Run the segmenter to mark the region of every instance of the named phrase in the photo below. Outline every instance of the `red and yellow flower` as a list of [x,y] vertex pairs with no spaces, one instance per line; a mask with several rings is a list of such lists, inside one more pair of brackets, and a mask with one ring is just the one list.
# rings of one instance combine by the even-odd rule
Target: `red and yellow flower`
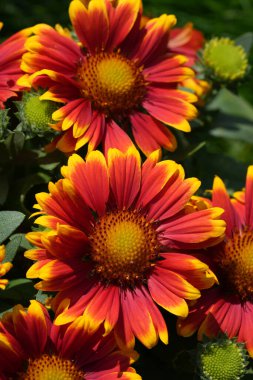
[[206,258],[202,257],[210,266],[218,276],[219,286],[209,290],[204,291],[202,298],[195,303],[191,309],[188,318],[179,321],[178,326],[178,331],[181,335],[189,336],[198,330],[198,337],[200,340],[204,336],[212,337],[216,336],[221,332],[226,333],[230,338],[237,337],[239,342],[245,342],[250,355],[253,356],[253,337],[252,333],[253,329],[253,166],[249,166],[247,174],[245,191],[235,193],[233,199],[230,199],[223,181],[218,177],[214,179],[212,202],[213,206],[222,207],[225,211],[223,217],[227,224],[225,240],[215,247],[213,247]]
[[[21,90],[24,87],[17,84],[16,81],[24,75],[24,72],[20,69],[21,58],[25,50],[24,45],[27,38],[31,33],[32,29],[31,28],[27,28],[15,34],[0,44],[0,109],[5,108],[5,102],[10,98],[17,96],[17,92]],[[4,24],[0,23],[0,30],[3,25]]]
[[[47,379],[104,380],[115,380],[119,378],[123,380],[140,380],[141,378],[129,364],[132,359],[117,348],[112,333],[105,338],[101,338],[103,331],[98,331],[93,335],[88,335],[85,328],[85,323],[82,317],[77,318],[73,323],[58,327],[51,322],[47,309],[37,301],[33,300],[28,308],[24,309],[21,305],[16,305],[12,312],[7,312],[0,321],[0,376],[1,380],[14,379],[30,379],[43,380]],[[131,353],[136,356],[135,352]]]
[[[0,247],[0,277],[5,276],[6,274],[12,267],[13,266],[12,263],[8,262],[3,263],[6,254],[5,247],[6,246],[2,245]],[[5,289],[7,284],[8,284],[8,281],[9,280],[0,278],[0,289],[4,290]]]
[[188,23],[181,28],[173,28],[170,32],[170,36],[168,44],[169,50],[175,54],[182,54],[188,58],[187,64],[191,67],[194,65],[197,59],[197,54],[199,50],[203,47],[204,43],[204,37],[202,33],[198,30],[193,28],[193,23]]
[[[170,37],[168,45],[169,49],[175,54],[181,54],[189,58],[186,64],[190,67],[194,67],[194,66],[198,59],[198,55],[197,55],[201,48],[203,48],[205,40],[203,34],[198,30],[193,28],[193,24],[188,22],[184,27],[180,28],[173,28],[170,33]],[[188,78],[183,80],[181,84],[184,88],[188,89],[196,95],[198,99],[197,104],[203,107],[204,103],[204,98],[211,89],[211,84],[205,80],[197,78],[198,73],[196,71],[196,76]],[[196,66],[194,70],[197,70]]]
[[78,149],[88,143],[88,151],[95,149],[100,143],[123,150],[129,145],[129,138],[125,135],[125,131],[131,131],[136,143],[146,155],[161,147],[172,150],[176,147],[176,139],[165,124],[186,132],[190,131],[189,120],[196,116],[196,109],[191,103],[197,100],[195,96],[177,88],[178,84],[183,80],[194,75],[193,71],[185,65],[187,58],[181,55],[172,55],[167,47],[171,28],[177,22],[174,15],[164,15],[148,21],[144,27],[141,24],[142,5],[140,0],[123,0],[119,1],[101,0],[92,0],[88,1],[74,0],[70,3],[69,15],[80,43],[60,33],[48,25],[37,25],[34,29],[35,35],[30,38],[26,44],[28,52],[23,56],[22,69],[29,74],[29,82],[26,77],[20,82],[48,89],[40,98],[56,101],[64,104],[53,115],[53,120],[57,123],[51,126],[62,133],[55,143],[56,147],[63,151],[70,152]]
[[156,304],[177,316],[185,316],[189,313],[186,300],[194,300],[200,297],[200,289],[210,287],[216,280],[207,266],[186,251],[215,244],[225,230],[225,224],[219,217],[223,210],[219,208],[211,208],[188,213],[187,203],[201,183],[195,178],[184,179],[184,169],[173,161],[159,161],[159,150],[152,153],[142,166],[140,156],[134,147],[124,153],[116,149],[108,149],[108,161],[98,150],[88,154],[86,161],[76,154],[69,158],[68,165],[61,170],[65,178],[49,185],[49,193],[39,193],[36,198],[39,217],[34,222],[48,228],[43,232],[29,232],[26,238],[38,248],[27,251],[26,257],[36,261],[27,272],[27,278],[42,278],[35,288],[59,292],[51,305],[57,314],[56,324],[64,324],[73,321],[80,315],[84,317],[91,333],[104,324],[106,334],[114,329],[116,338],[119,345],[129,348],[133,347],[136,337],[147,347],[153,347],[160,338],[164,343],[168,342],[167,328],[161,313]]

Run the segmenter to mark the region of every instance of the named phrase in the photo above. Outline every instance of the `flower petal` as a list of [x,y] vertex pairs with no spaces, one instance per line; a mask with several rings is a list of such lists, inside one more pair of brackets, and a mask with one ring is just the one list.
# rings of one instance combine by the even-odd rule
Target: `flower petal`
[[107,48],[110,52],[117,47],[118,47],[120,43],[124,40],[131,30],[136,20],[138,13],[140,10],[141,4],[140,0],[119,0],[114,8],[110,2],[107,4],[108,8],[109,21],[110,27],[110,32],[109,37],[107,43]]
[[89,332],[94,332],[103,322],[105,329],[105,334],[108,334],[114,327],[118,319],[119,309],[119,303],[120,291],[118,287],[114,286],[110,286],[106,288],[102,286],[99,286],[95,296],[93,298],[88,304],[84,311],[83,316],[88,322],[89,328]]
[[80,0],[74,0],[70,3],[69,12],[70,18],[77,34],[80,40],[84,46],[88,48],[90,52],[95,53],[105,48],[109,33],[109,28],[107,12],[105,2],[104,0],[91,0],[88,4],[88,9]]
[[223,220],[217,219],[223,213],[223,209],[216,207],[205,210],[201,210],[175,219],[164,223],[159,227],[157,229],[158,232],[162,232],[162,236],[160,238],[162,244],[168,245],[171,247],[175,246],[175,242],[189,244],[189,248],[192,243],[200,243],[206,241],[211,238],[216,237],[222,236],[225,230],[225,223]]
[[177,324],[177,333],[182,336],[189,337],[193,335],[203,323],[212,307],[217,301],[220,297],[219,288],[215,288],[207,291],[203,291],[201,298],[196,301],[192,306],[188,315],[187,318],[179,318]]
[[[92,210],[96,211],[99,215],[103,215],[105,211],[106,203],[108,199],[109,193],[109,183],[108,172],[106,162],[103,154],[98,151],[94,151],[89,153],[85,162],[81,157],[76,154],[72,155],[69,159],[68,164],[68,175],[78,192],[80,197],[82,197],[84,201]],[[96,190],[100,189],[100,191]]]
[[108,154],[108,167],[110,179],[110,185],[112,189],[118,209],[126,208],[127,209],[131,206],[139,191],[140,186],[141,174],[141,167],[140,156],[138,152],[135,148],[129,148],[125,154],[117,149],[109,149]]
[[224,210],[222,217],[226,222],[227,227],[226,228],[226,234],[228,237],[232,237],[232,233],[237,224],[237,220],[236,216],[235,211],[232,205],[224,183],[217,175],[214,180],[213,186],[212,197],[212,202],[213,206],[215,206],[223,208]]
[[150,218],[157,220],[163,220],[171,217],[183,209],[192,196],[193,196],[200,186],[200,181],[195,178],[184,179],[185,174],[183,168],[178,164],[178,169],[175,173],[169,180],[160,193],[159,193],[154,202],[150,204],[149,212],[148,213]]
[[149,202],[153,200],[155,196],[160,193],[166,184],[178,169],[178,165],[173,161],[169,161],[169,160],[158,162],[155,160],[157,157],[157,151],[152,156],[147,159],[142,168],[142,181],[141,186],[140,193],[138,197],[138,201],[136,207],[144,208]]
[[[177,94],[176,90],[172,90],[171,97],[170,94],[170,90],[162,88],[157,88],[149,86],[146,98],[143,102],[143,107],[155,118],[162,122],[182,131],[187,132],[191,130],[190,126],[187,120],[194,119],[197,115],[197,111],[195,107],[181,98],[181,93]],[[190,100],[191,96],[193,101],[198,100],[192,93],[191,95],[187,94],[187,95]]]
[[[251,332],[253,327],[253,306],[251,302],[246,302],[243,306],[242,308],[240,304],[240,306],[241,310],[235,310],[236,314],[235,313],[234,318],[239,318],[240,324],[240,330],[238,336],[238,340],[242,342],[246,343],[246,347],[248,351],[250,356],[253,357],[253,340]],[[240,321],[239,313],[240,312],[241,319]],[[236,325],[237,327],[238,323],[238,321]]]
[[137,144],[146,156],[147,156],[154,151],[163,147],[169,151],[173,151],[177,148],[177,143],[175,138],[168,128],[167,128],[161,123],[150,116],[146,114],[136,112],[130,116],[132,127],[134,137]]
[[148,82],[163,83],[167,83],[180,82],[194,75],[194,72],[189,68],[182,65],[187,61],[187,57],[178,55],[176,56],[164,59],[157,63],[143,70],[143,74],[145,78]]
[[174,15],[165,15],[165,14],[157,18],[148,21],[143,32],[145,33],[144,37],[139,45],[135,56],[138,60],[140,66],[144,64],[147,65],[154,60],[161,54],[165,53],[167,50],[167,46],[169,34],[170,29],[175,25],[176,19]]
[[179,275],[161,266],[157,265],[148,282],[148,287],[153,298],[157,303],[168,311],[178,316],[185,317],[188,315],[188,308],[186,303],[184,299],[196,299],[200,297],[200,292],[188,282]]
[[251,228],[249,229],[253,230],[253,165],[250,165],[248,169],[247,174],[245,192],[245,206],[246,220],[246,224]]
[[107,153],[110,148],[116,148],[122,151],[122,152],[126,152],[129,148],[134,146],[131,140],[125,131],[117,125],[112,119],[111,121],[106,123],[105,131],[104,148],[105,156],[107,156]]
[[134,292],[130,290],[125,290],[124,298],[121,302],[125,302],[125,309],[128,315],[129,322],[132,330],[134,334],[147,348],[151,348],[157,344],[158,339],[158,335],[156,330],[145,299],[147,297],[142,293],[141,289],[136,288]]

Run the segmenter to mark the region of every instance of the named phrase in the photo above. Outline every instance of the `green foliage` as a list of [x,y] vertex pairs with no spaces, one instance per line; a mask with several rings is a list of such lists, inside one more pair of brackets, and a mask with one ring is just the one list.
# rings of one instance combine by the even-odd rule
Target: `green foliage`
[[4,140],[4,139],[8,134],[8,127],[10,119],[9,114],[8,116],[9,109],[0,109],[0,142]]
[[23,213],[15,211],[1,211],[0,214],[0,244],[2,244],[20,225],[23,221],[25,217]]
[[33,285],[33,281],[23,278],[19,279],[15,279],[10,281],[6,289],[0,292],[0,316],[10,309],[16,304],[20,304],[20,303],[24,306],[29,306],[29,300],[33,298],[36,292]]
[[4,261],[7,262],[12,262],[14,259],[19,249],[25,249],[27,250],[32,248],[32,247],[25,237],[25,234],[20,233],[18,234],[14,234],[10,237],[9,241],[6,245],[6,256]]

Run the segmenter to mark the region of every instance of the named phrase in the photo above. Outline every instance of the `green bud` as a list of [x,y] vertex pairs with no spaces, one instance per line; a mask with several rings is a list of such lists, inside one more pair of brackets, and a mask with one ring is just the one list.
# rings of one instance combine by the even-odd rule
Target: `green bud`
[[18,109],[16,115],[20,121],[20,123],[18,126],[18,130],[21,130],[32,137],[37,135],[38,136],[43,136],[47,134],[52,134],[54,129],[49,125],[55,123],[52,119],[52,113],[58,109],[58,103],[48,100],[40,100],[41,92],[30,91],[32,92],[25,92],[21,101],[15,103]]
[[229,82],[241,79],[245,76],[248,68],[248,62],[247,55],[243,47],[239,45],[236,45],[235,41],[228,38],[222,38],[214,38],[209,41],[205,45],[203,52],[203,62],[206,67],[211,70],[212,75],[219,81],[227,81]]
[[248,362],[248,356],[243,344],[236,341],[236,339],[229,339],[225,336],[215,340],[209,341],[198,345],[198,351],[197,355],[198,369],[201,380],[239,380],[244,376]]

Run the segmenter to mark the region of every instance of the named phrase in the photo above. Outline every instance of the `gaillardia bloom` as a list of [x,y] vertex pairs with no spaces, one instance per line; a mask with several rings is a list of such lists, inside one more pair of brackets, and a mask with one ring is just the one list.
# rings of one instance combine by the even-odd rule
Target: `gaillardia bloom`
[[171,51],[176,54],[182,54],[188,58],[187,65],[189,66],[193,66],[197,59],[197,52],[203,47],[204,43],[204,36],[199,30],[193,29],[193,24],[188,22],[184,27],[180,28],[173,28],[170,33],[170,37],[169,39],[168,46]]
[[28,232],[27,239],[39,248],[28,251],[25,256],[36,261],[27,272],[27,278],[42,278],[36,287],[39,289],[59,292],[53,302],[53,307],[57,314],[56,324],[64,324],[72,321],[81,314],[85,317],[91,333],[103,323],[107,334],[114,328],[118,344],[129,348],[133,347],[136,337],[148,347],[155,346],[159,337],[166,343],[168,339],[166,325],[156,303],[175,315],[184,316],[188,315],[188,307],[185,299],[196,299],[200,297],[199,289],[211,286],[215,280],[207,265],[188,254],[186,250],[213,244],[224,232],[225,224],[219,217],[223,211],[219,208],[212,208],[186,214],[185,206],[201,183],[195,178],[184,179],[184,172],[181,166],[172,161],[158,162],[158,150],[151,154],[142,167],[139,153],[134,147],[123,153],[116,149],[108,149],[108,162],[98,150],[89,153],[86,162],[77,154],[70,156],[68,164],[62,171],[65,178],[49,185],[49,193],[37,194],[39,218],[35,222],[48,228],[45,232]]
[[176,147],[175,137],[164,124],[186,132],[191,131],[188,121],[196,116],[196,109],[191,103],[197,99],[194,95],[177,89],[178,83],[193,75],[193,71],[185,65],[187,59],[180,55],[173,55],[167,46],[171,27],[175,24],[176,18],[172,15],[165,15],[148,21],[144,27],[141,26],[142,5],[140,0],[93,0],[87,1],[73,0],[70,5],[69,14],[80,43],[61,34],[48,25],[37,25],[34,29],[35,35],[30,38],[26,45],[28,52],[23,56],[22,69],[30,75],[30,82],[35,87],[41,87],[49,90],[40,98],[63,103],[63,106],[53,113],[53,118],[57,123],[51,126],[64,133],[55,141],[56,147],[63,151],[70,152],[78,149],[87,143],[89,152],[94,149],[101,143],[124,150],[124,137],[125,131],[131,130],[136,143],[146,155],[161,147],[172,150]]
[[[93,336],[86,333],[84,320],[80,317],[76,319],[73,323],[59,327],[51,323],[47,309],[37,301],[33,300],[28,308],[24,309],[21,305],[16,305],[12,312],[7,312],[0,321],[0,380],[16,379],[25,380],[69,379],[74,380],[115,380],[119,378],[123,380],[140,380],[141,378],[133,368],[129,367],[130,359],[117,348],[113,335],[109,335],[105,338],[101,338],[103,331],[97,331]],[[134,357],[137,354],[133,352]]]
[[[16,81],[24,75],[24,72],[20,69],[21,58],[25,50],[24,45],[27,38],[31,33],[32,28],[27,28],[13,35],[0,44],[0,109],[6,108],[4,104],[9,98],[17,96],[17,92],[21,90],[24,86],[17,85]],[[0,30],[2,26],[2,23],[0,23]]]
[[[13,266],[12,263],[8,262],[3,263],[3,261],[5,258],[6,250],[5,252],[5,247],[6,246],[2,245],[0,247],[0,277],[5,276],[5,275],[12,267]],[[8,281],[9,280],[0,278],[0,289],[5,289],[7,284],[8,284]]]
[[[175,54],[182,54],[187,57],[188,61],[187,60],[186,65],[193,68],[198,59],[198,53],[204,44],[204,37],[202,33],[198,30],[194,29],[192,23],[188,23],[182,28],[173,28],[170,33],[168,48]],[[211,88],[211,85],[207,81],[198,78],[198,71],[197,66],[195,68],[196,72],[196,76],[185,79],[182,81],[181,86],[186,89],[192,91],[198,98],[197,105],[204,105],[204,98]]]
[[217,336],[220,332],[226,333],[230,338],[237,337],[239,342],[245,342],[250,355],[253,356],[253,337],[252,333],[253,329],[253,165],[248,168],[245,191],[235,193],[234,198],[231,200],[228,195],[224,184],[220,178],[216,177],[214,181],[212,202],[214,206],[218,206],[225,209],[224,218],[227,224],[225,240],[210,251],[206,259],[210,266],[218,276],[219,286],[204,292],[202,298],[194,304],[187,319],[179,321],[178,326],[179,333],[184,336],[191,336],[199,327],[198,334],[200,340],[204,336],[213,337]]

